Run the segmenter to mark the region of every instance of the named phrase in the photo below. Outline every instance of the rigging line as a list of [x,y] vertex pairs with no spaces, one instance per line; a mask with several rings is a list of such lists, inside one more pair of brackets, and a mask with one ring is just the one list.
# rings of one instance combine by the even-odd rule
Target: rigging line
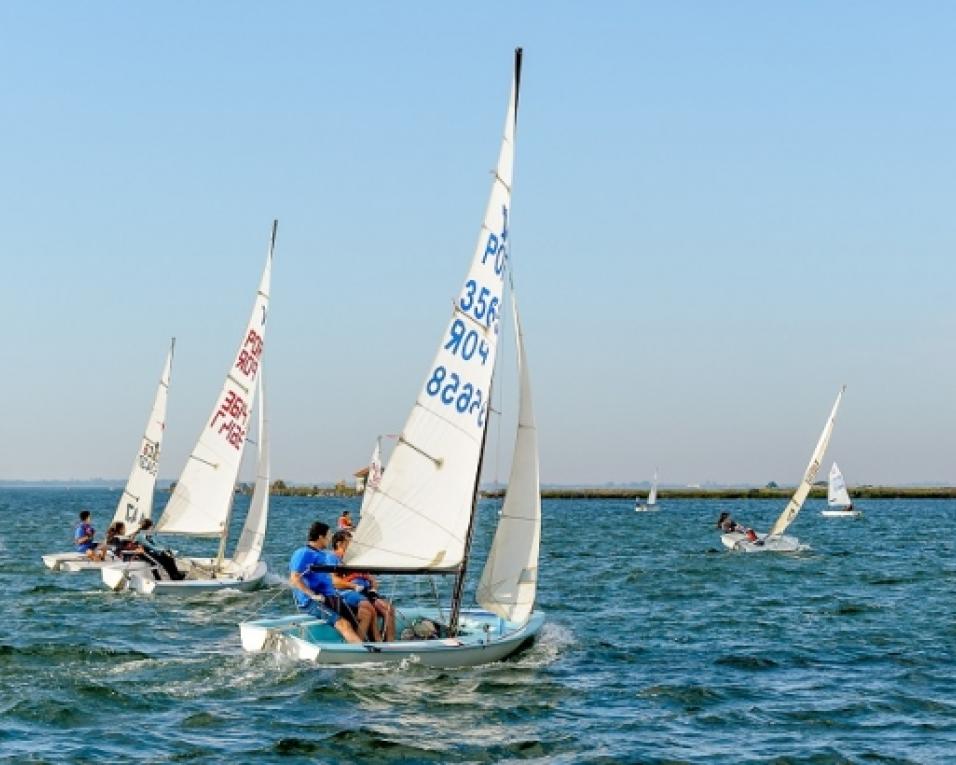
[[440,622],[447,623],[445,620],[437,587],[434,577],[429,577],[429,581],[432,587],[433,595],[435,600]]
[[[474,442],[478,442],[480,439],[475,438],[472,433],[459,425],[454,421],[437,413],[423,405],[422,403],[416,400],[415,406],[421,408],[424,412],[455,429]],[[399,442],[404,441],[403,436],[399,435]],[[409,446],[413,446],[409,442],[405,441]]]

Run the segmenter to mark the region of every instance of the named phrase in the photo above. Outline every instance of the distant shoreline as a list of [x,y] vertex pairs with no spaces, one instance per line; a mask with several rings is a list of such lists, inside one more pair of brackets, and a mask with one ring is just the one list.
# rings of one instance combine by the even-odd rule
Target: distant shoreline
[[[781,487],[777,488],[719,488],[711,489],[681,488],[659,489],[658,498],[662,500],[669,499],[789,499],[796,487]],[[916,487],[861,486],[848,488],[853,499],[956,499],[956,487]],[[625,499],[646,498],[649,491],[644,489],[583,487],[579,488],[543,488],[540,495],[545,499]],[[827,498],[826,486],[812,488],[810,498]],[[481,491],[482,497],[499,498],[505,493],[503,489]]]

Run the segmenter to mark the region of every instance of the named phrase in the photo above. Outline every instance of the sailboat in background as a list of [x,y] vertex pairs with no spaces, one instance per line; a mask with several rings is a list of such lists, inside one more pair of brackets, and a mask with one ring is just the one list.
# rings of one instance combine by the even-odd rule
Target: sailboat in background
[[426,617],[438,626],[439,639],[348,644],[328,625],[307,614],[244,622],[240,627],[242,646],[248,651],[276,650],[282,654],[326,664],[398,662],[414,658],[428,666],[467,666],[499,660],[531,643],[544,622],[544,614],[534,610],[540,530],[540,496],[537,441],[524,339],[512,290],[519,378],[518,425],[511,472],[501,517],[476,594],[482,609],[461,609],[477,506],[478,486],[490,412],[490,396],[496,362],[504,273],[509,264],[508,230],[521,59],[518,49],[502,144],[483,225],[461,295],[456,304],[436,356],[392,454],[378,490],[371,493],[342,566],[333,570],[424,576],[438,574],[454,575],[450,607],[404,607],[395,615],[398,635]]
[[652,484],[647,499],[646,503],[642,505],[638,496],[635,505],[635,512],[644,512],[658,510],[657,502],[658,484],[658,469],[655,468]]
[[369,462],[368,468],[360,511],[360,516],[365,510],[380,485],[384,471],[381,446],[382,438],[380,435],[376,440],[375,446]]
[[[168,393],[176,338],[172,338],[144,434],[127,482],[121,495],[111,523],[122,521],[130,533],[134,532],[143,519],[151,517],[156,479],[165,427]],[[72,572],[103,567],[114,561],[93,561],[80,551],[42,555],[44,565],[55,571],[68,571]]]
[[[158,577],[160,571],[143,560],[106,567],[102,570],[103,582],[113,590],[129,587],[145,594],[180,594],[229,588],[248,590],[260,587],[266,573],[266,564],[259,560],[268,514],[268,430],[261,373],[272,266],[277,224],[273,223],[267,258],[250,318],[234,362],[227,373],[223,388],[187,462],[156,528],[157,533],[219,538],[219,551],[214,558],[176,557],[176,566],[185,576],[181,581]],[[237,550],[232,558],[225,557],[236,483],[247,439],[253,402],[257,386],[259,391],[258,469],[255,490]]]
[[796,518],[810,491],[832,434],[836,416],[846,388],[844,384],[838,395],[813,452],[802,481],[784,510],[775,522],[769,533],[754,540],[748,539],[744,532],[736,531],[723,534],[721,538],[722,543],[729,549],[747,552],[762,552],[766,551],[793,552],[805,549],[795,537],[783,535],[785,531]]
[[853,503],[849,495],[845,480],[835,461],[829,474],[828,485],[828,509],[821,511],[821,515],[825,517],[860,517],[863,513],[853,508]]

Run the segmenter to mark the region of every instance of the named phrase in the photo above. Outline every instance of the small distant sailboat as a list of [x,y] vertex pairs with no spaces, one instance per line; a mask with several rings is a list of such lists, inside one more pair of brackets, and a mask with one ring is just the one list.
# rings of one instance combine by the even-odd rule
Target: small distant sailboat
[[729,549],[747,552],[793,552],[805,549],[795,537],[783,535],[785,531],[796,518],[810,491],[832,434],[836,416],[846,388],[844,384],[839,393],[817,443],[805,472],[804,477],[787,506],[777,519],[769,533],[754,540],[749,540],[744,533],[738,531],[722,534],[721,542]]
[[378,489],[381,482],[384,471],[381,451],[381,436],[379,436],[376,441],[368,466],[368,473],[366,479],[360,511],[360,514],[365,511],[375,493]]
[[639,496],[634,507],[636,512],[641,512],[654,511],[659,509],[657,505],[658,481],[658,470],[655,469],[651,487],[646,502],[642,505]]
[[[176,338],[172,338],[152,408],[139,449],[133,463],[129,477],[118,503],[112,522],[122,521],[131,534],[143,520],[151,517],[156,479],[165,427],[168,393]],[[68,552],[42,555],[43,562],[50,570],[75,572],[82,570],[101,568],[115,562],[111,560],[103,561],[92,561],[82,552]]]
[[[262,361],[277,222],[274,222],[266,261],[251,315],[234,362],[228,371],[222,391],[179,478],[172,495],[155,529],[157,533],[219,538],[219,550],[215,558],[175,557],[176,566],[186,577],[180,580],[165,578],[160,570],[144,560],[103,567],[103,582],[113,590],[129,588],[144,594],[184,594],[225,589],[253,590],[262,585],[267,566],[260,558],[267,521],[269,501],[269,443],[262,370]],[[236,484],[249,429],[256,388],[259,392],[257,477],[249,511],[233,558],[225,557]]]
[[863,514],[858,510],[854,509],[852,501],[849,495],[845,480],[835,461],[829,474],[828,487],[828,509],[821,511],[821,515],[825,517],[849,517],[854,518],[859,517]]
[[544,623],[544,614],[534,609],[541,521],[537,436],[524,342],[513,289],[511,294],[518,360],[519,391],[518,422],[512,465],[502,512],[476,594],[480,609],[461,609],[476,515],[479,481],[490,413],[490,393],[495,371],[505,268],[509,269],[508,232],[521,52],[516,50],[513,83],[496,172],[477,247],[439,349],[395,447],[378,489],[371,492],[343,565],[335,570],[418,576],[454,575],[450,608],[404,605],[396,614],[397,634],[414,633],[415,621],[424,618],[441,625],[437,639],[413,638],[380,643],[345,643],[335,630],[312,616],[302,614],[244,622],[239,626],[243,649],[252,652],[270,651],[321,664],[396,663],[413,659],[426,666],[465,667],[501,660],[532,642]]

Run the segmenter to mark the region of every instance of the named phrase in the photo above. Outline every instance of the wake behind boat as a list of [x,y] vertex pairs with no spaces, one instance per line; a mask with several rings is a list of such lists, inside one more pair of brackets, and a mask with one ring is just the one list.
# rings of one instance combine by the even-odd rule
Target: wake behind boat
[[[202,431],[156,528],[157,533],[219,538],[219,550],[215,558],[177,557],[170,572],[141,559],[102,568],[103,582],[113,590],[129,588],[144,594],[185,594],[226,589],[250,590],[260,587],[266,574],[266,564],[260,560],[267,522],[269,499],[268,423],[265,413],[265,395],[262,379],[262,360],[277,223],[274,221],[267,257],[251,315],[234,362],[227,374],[222,391]],[[253,495],[240,538],[232,558],[225,558],[236,481],[248,436],[253,401],[257,386],[259,390],[257,476]]]
[[721,535],[721,543],[730,550],[746,552],[794,552],[809,548],[805,545],[801,545],[797,538],[783,535],[785,531],[796,518],[810,491],[832,434],[836,415],[846,388],[844,384],[839,393],[813,452],[802,481],[790,501],[776,521],[768,534],[762,536],[752,532],[732,530]]
[[[175,347],[175,337],[171,342],[140,448],[134,460],[129,477],[117,505],[111,525],[122,522],[132,530],[145,519],[151,518],[156,479],[165,427],[168,393]],[[44,564],[53,571],[77,571],[102,568],[116,563],[104,548],[104,559],[97,560],[82,552],[51,553],[42,556]]]
[[[341,632],[306,614],[245,622],[239,626],[244,650],[255,652],[268,651],[323,664],[398,662],[413,658],[428,666],[463,667],[503,659],[532,642],[546,618],[534,609],[540,536],[540,495],[537,439],[524,341],[513,287],[511,293],[518,360],[519,392],[518,422],[512,466],[501,515],[476,594],[481,609],[461,609],[477,506],[477,490],[491,409],[490,396],[496,361],[505,268],[510,267],[508,232],[521,59],[518,48],[503,138],[481,234],[461,293],[438,350],[378,487],[369,493],[343,566],[310,566],[312,572],[455,576],[450,607],[395,606],[398,636],[411,629],[411,639],[371,643],[344,643]],[[415,630],[426,616],[431,627],[426,639]]]

